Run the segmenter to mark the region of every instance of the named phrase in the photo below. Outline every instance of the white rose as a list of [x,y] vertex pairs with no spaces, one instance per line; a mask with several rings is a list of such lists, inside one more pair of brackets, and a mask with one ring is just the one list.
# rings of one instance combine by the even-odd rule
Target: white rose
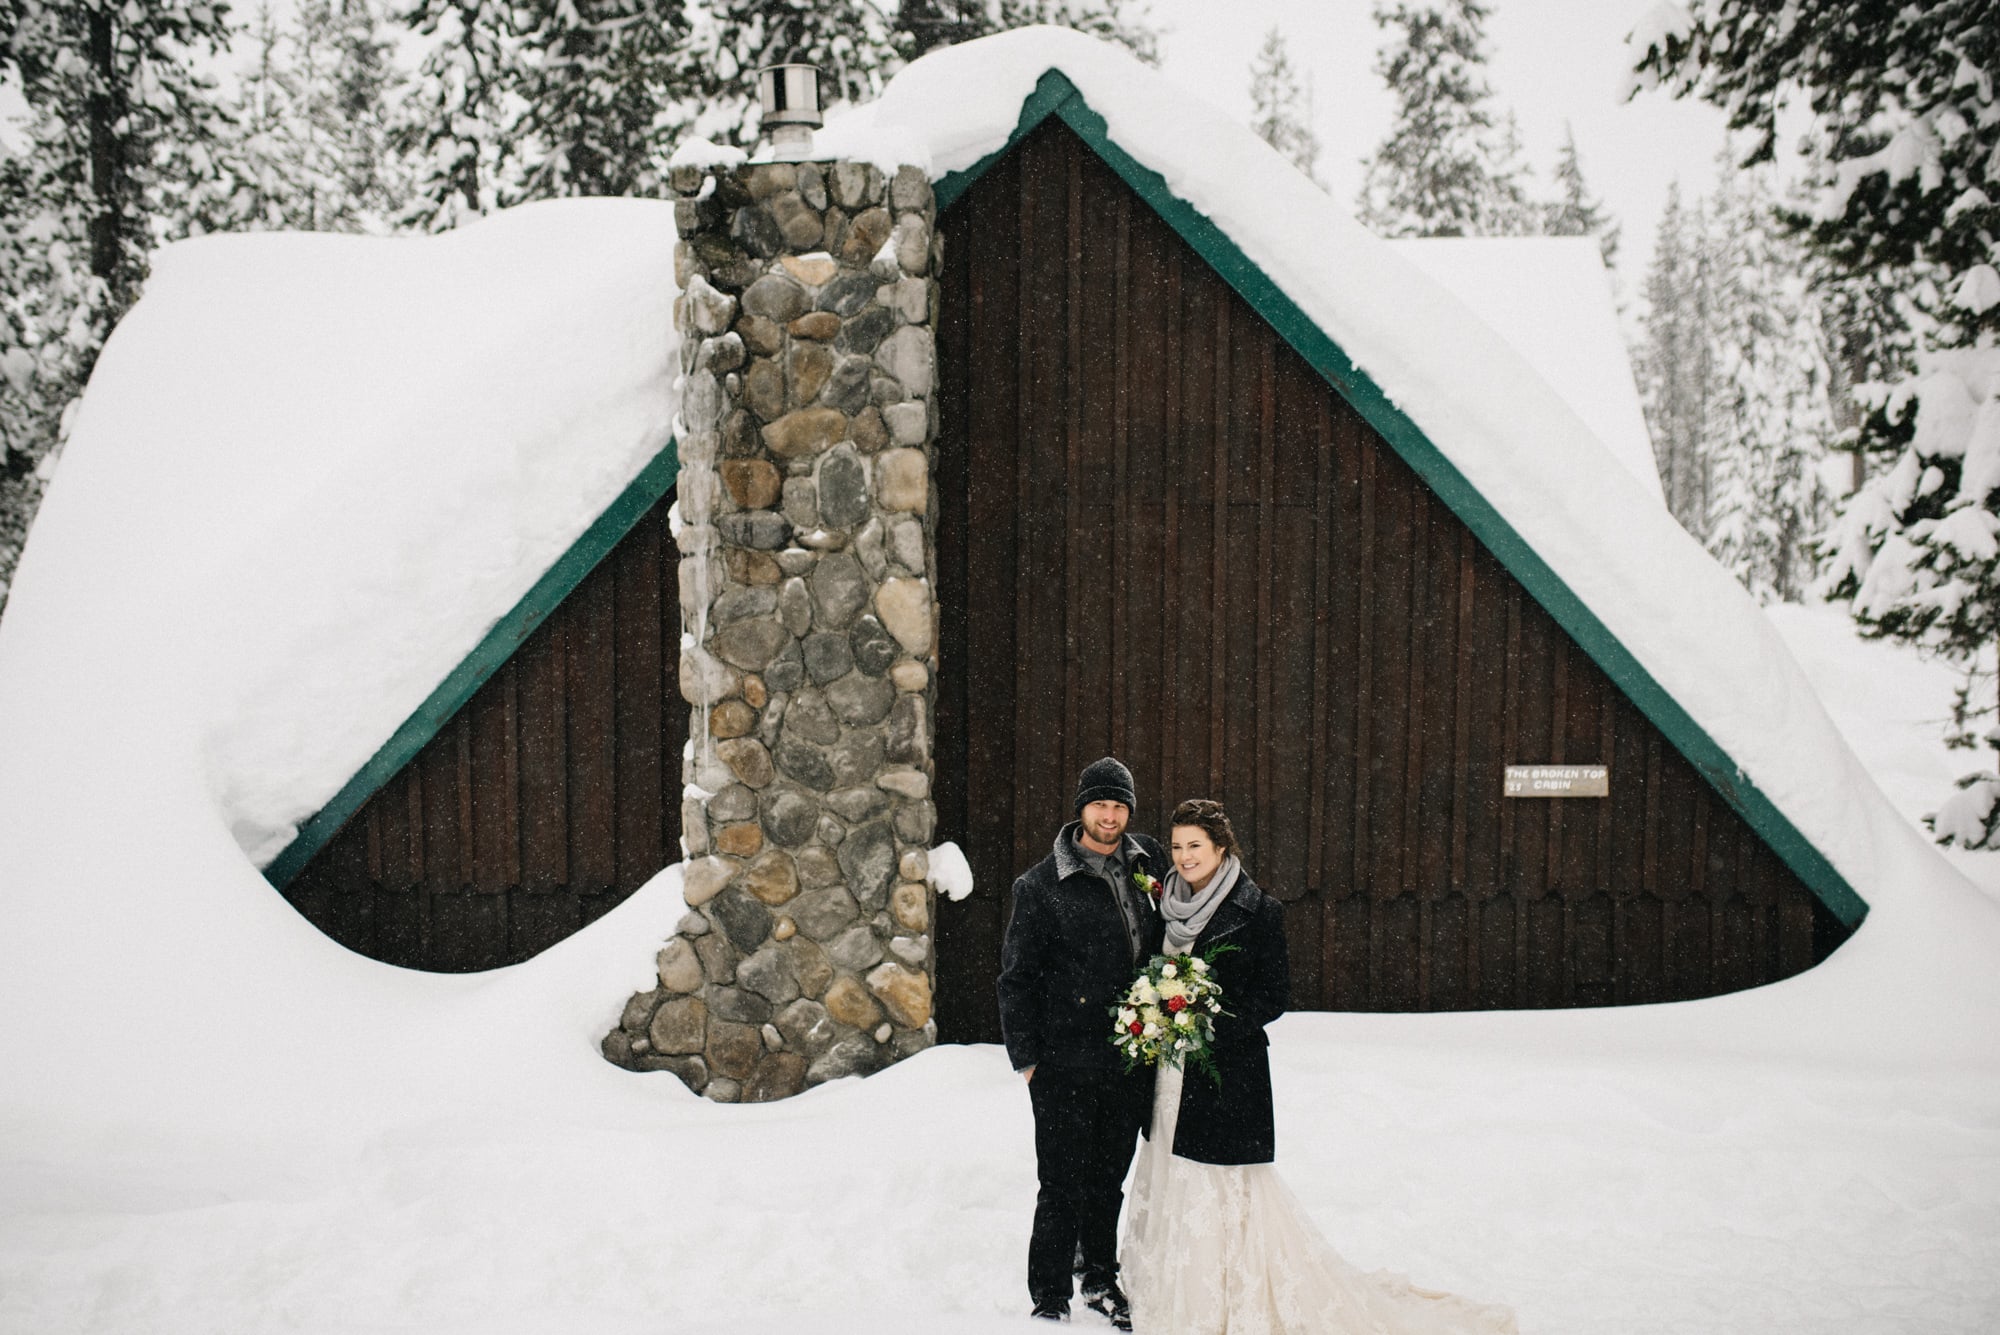
[[1207,973],[1209,967],[1206,961],[1198,957],[1191,960],[1191,967],[1193,971],[1199,974],[1203,974]]
[[1157,1037],[1160,1031],[1158,1025],[1153,1023],[1148,1023],[1144,1026],[1142,1036],[1145,1037]]
[[1177,977],[1177,966],[1171,962],[1163,966],[1161,970],[1161,974],[1164,979],[1171,979]]

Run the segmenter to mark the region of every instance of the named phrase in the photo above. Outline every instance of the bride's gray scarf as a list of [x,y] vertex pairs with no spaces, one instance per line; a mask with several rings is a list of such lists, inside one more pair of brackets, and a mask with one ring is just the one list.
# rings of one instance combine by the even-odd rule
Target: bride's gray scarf
[[1220,905],[1227,898],[1237,881],[1241,870],[1239,859],[1232,853],[1226,857],[1203,889],[1195,890],[1176,869],[1165,877],[1159,907],[1165,920],[1165,953],[1175,955],[1188,953]]

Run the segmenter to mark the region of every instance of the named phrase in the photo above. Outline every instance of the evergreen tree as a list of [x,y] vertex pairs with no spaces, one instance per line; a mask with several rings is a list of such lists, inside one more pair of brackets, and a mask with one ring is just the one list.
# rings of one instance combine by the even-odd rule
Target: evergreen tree
[[404,203],[409,189],[405,167],[391,147],[393,110],[409,81],[393,62],[394,43],[385,30],[384,15],[376,0],[301,0],[297,15],[296,58],[305,83],[304,116],[310,160],[321,166],[310,180],[303,225],[309,230],[384,231]]
[[1262,139],[1276,149],[1309,178],[1320,184],[1315,169],[1320,146],[1312,127],[1312,104],[1309,90],[1302,88],[1291,64],[1282,32],[1275,26],[1269,30],[1251,68],[1252,128]]
[[205,230],[385,230],[407,193],[402,164],[390,150],[390,100],[406,81],[389,60],[390,48],[373,0],[301,0],[288,26],[280,27],[268,4],[261,5],[249,32],[252,47],[231,106],[235,130],[211,156],[206,171],[214,186],[191,220]]
[[1952,299],[1970,273],[1993,264],[1991,246],[2000,206],[1992,197],[2000,155],[2000,25],[1991,0],[1936,0],[1924,5],[1886,6],[1871,0],[1825,0],[1802,8],[1791,0],[1694,0],[1687,24],[1639,34],[1634,43],[1641,83],[1663,81],[1677,94],[1696,94],[1730,111],[1732,129],[1748,132],[1747,167],[1774,157],[1780,110],[1796,106],[1801,91],[1811,111],[1800,138],[1814,189],[1813,209],[1798,219],[1820,252],[1847,271],[1889,270],[1938,326],[1933,339],[1941,347],[1968,346],[1977,330],[2000,331],[2000,302],[1977,311]]
[[16,88],[28,106],[21,150],[0,163],[0,584],[8,580],[67,417],[112,326],[138,295],[156,239],[186,231],[185,203],[206,185],[178,163],[201,163],[223,141],[226,124],[212,82],[194,71],[196,53],[218,51],[227,40],[226,7],[214,0],[0,0],[0,81]]
[[1671,512],[1760,599],[1797,599],[1811,579],[1811,540],[1824,521],[1825,502],[1816,468],[1832,432],[1824,338],[1799,245],[1777,224],[1774,200],[1760,173],[1736,173],[1725,163],[1713,202],[1683,205],[1677,185],[1670,186],[1645,287],[1646,309],[1635,371]]
[[1914,330],[1923,320],[1909,300],[1884,281],[1880,273],[1851,273],[1832,264],[1821,254],[1807,250],[1811,288],[1818,294],[1831,379],[1830,404],[1835,430],[1830,447],[1850,457],[1848,492],[1858,491],[1868,480],[1871,459],[1882,462],[1883,447],[1897,435],[1883,413],[1894,382],[1906,378],[1914,364]]
[[1145,6],[1132,0],[905,0],[895,7],[895,46],[901,58],[912,60],[934,49],[1025,26],[1046,24],[1073,28],[1104,40],[1119,42],[1147,63],[1157,63],[1157,34],[1144,19]]
[[1708,462],[1704,449],[1711,410],[1709,396],[1713,381],[1712,344],[1708,334],[1713,303],[1701,201],[1684,206],[1678,182],[1670,184],[1644,289],[1645,309],[1641,344],[1633,364],[1662,482],[1671,514],[1693,535],[1705,538],[1710,510]]
[[1726,162],[1705,229],[1711,292],[1707,364],[1715,375],[1703,445],[1712,481],[1707,547],[1759,600],[1797,600],[1811,579],[1809,542],[1825,521],[1825,503],[1815,470],[1833,430],[1828,401],[1829,376],[1816,302],[1806,288],[1802,247],[1778,226],[1776,205],[1760,171],[1732,172]]
[[393,147],[411,166],[411,191],[398,223],[440,232],[497,208],[504,191],[517,194],[519,177],[510,149],[512,126],[521,113],[518,41],[508,0],[415,0],[403,18],[429,47],[409,95],[404,99],[390,136]]
[[1544,206],[1542,231],[1550,236],[1597,236],[1605,265],[1609,269],[1614,263],[1619,241],[1620,229],[1599,200],[1591,194],[1585,182],[1573,131],[1566,121],[1564,142],[1559,154],[1554,174],[1558,198]]
[[[2000,225],[2000,165],[2000,29],[1991,0],[1947,0],[1895,7],[1866,0],[1827,0],[1805,8],[1785,0],[1698,0],[1678,17],[1634,35],[1639,81],[1702,97],[1730,110],[1732,126],[1751,133],[1749,163],[1773,156],[1780,108],[1809,110],[1799,136],[1814,198],[1795,218],[1824,264],[1843,279],[1846,295],[1888,292],[1916,319],[1906,333],[1916,349],[1914,374],[1869,396],[1855,443],[1896,460],[1852,496],[1829,540],[1828,593],[1846,599],[1863,631],[1926,644],[1980,674],[2000,636],[2000,480],[2000,280],[1992,244]],[[1939,836],[1980,844],[1994,839],[2000,810],[2000,775],[1979,775],[1939,816]],[[1996,711],[1989,686],[1969,675],[1959,712],[1960,737]],[[1858,355],[1872,359],[1894,350],[1899,340],[1863,331]]]
[[646,196],[663,194],[663,167],[686,117],[674,105],[683,67],[684,6],[665,0],[538,0],[515,9],[520,28],[518,55],[520,114],[508,126],[507,151],[518,165],[520,185],[503,192],[503,202],[567,196]]
[[287,225],[286,203],[304,191],[301,183],[288,175],[284,149],[292,134],[288,119],[299,98],[298,78],[287,65],[286,37],[268,3],[261,3],[248,33],[252,47],[250,61],[240,75],[238,92],[232,106],[239,159],[246,168],[231,207],[244,228],[279,228]]
[[683,5],[667,0],[418,0],[405,19],[432,44],[394,134],[395,146],[415,163],[415,180],[403,222],[438,231],[498,208],[529,200],[584,195],[652,195],[660,192],[664,162],[708,83],[694,71],[720,54],[692,43]]
[[1356,216],[1385,236],[1512,235],[1539,231],[1538,211],[1529,204],[1512,117],[1496,119],[1486,75],[1484,26],[1489,12],[1482,0],[1399,0],[1392,9],[1378,3],[1373,18],[1393,37],[1380,53],[1375,67],[1397,100],[1392,130],[1368,162]]
[[1510,109],[1502,117],[1492,150],[1485,209],[1487,235],[1539,235],[1545,231],[1544,220],[1547,206],[1533,200],[1531,193],[1534,171],[1526,160],[1515,113]]

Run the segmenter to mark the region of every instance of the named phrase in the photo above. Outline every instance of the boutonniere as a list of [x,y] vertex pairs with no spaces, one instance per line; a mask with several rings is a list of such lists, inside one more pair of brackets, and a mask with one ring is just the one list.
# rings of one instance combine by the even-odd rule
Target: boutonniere
[[1143,871],[1135,871],[1132,875],[1132,879],[1135,885],[1157,905],[1163,890],[1160,881]]

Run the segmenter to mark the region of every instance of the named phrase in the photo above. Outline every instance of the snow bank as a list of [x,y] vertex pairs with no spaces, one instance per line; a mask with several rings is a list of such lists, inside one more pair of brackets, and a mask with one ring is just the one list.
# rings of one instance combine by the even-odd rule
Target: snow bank
[[[144,296],[107,344],[27,549],[0,634],[0,884],[10,928],[0,935],[0,1067],[13,1073],[0,1102],[58,1116],[73,1104],[118,1120],[261,1088],[279,1103],[337,1117],[340,1090],[389,1050],[434,1044],[439,1069],[457,1068],[472,1049],[449,1034],[478,1011],[481,982],[406,974],[351,956],[306,925],[255,872],[334,793],[669,440],[674,407],[672,207],[656,202],[592,201],[528,207],[434,240],[278,235],[209,238],[165,249]],[[87,1039],[90,1011],[136,1005],[139,1030]],[[603,1007],[647,955],[627,949],[624,969],[567,997]],[[124,1068],[148,1073],[148,1106],[108,1097]]]

